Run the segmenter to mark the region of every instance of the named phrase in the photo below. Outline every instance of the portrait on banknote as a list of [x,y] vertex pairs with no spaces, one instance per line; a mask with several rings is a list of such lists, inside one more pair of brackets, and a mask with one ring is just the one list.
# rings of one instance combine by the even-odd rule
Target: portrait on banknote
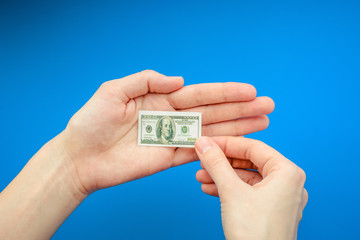
[[174,120],[169,117],[165,116],[158,120],[156,128],[156,135],[159,141],[163,144],[169,144],[173,139],[175,135],[175,132],[173,131],[176,131]]

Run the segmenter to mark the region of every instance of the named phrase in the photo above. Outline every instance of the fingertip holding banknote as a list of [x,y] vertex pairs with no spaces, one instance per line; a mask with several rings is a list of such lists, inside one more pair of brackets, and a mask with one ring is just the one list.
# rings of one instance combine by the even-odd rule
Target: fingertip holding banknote
[[201,126],[202,124],[200,112],[187,112],[165,111],[144,111],[139,111],[138,126],[138,145],[148,146],[173,147],[179,147],[194,148],[196,139],[198,139],[201,135]]
[[212,148],[213,144],[209,139],[208,137],[200,137],[196,142],[195,147],[196,151],[197,151],[201,154],[203,154]]

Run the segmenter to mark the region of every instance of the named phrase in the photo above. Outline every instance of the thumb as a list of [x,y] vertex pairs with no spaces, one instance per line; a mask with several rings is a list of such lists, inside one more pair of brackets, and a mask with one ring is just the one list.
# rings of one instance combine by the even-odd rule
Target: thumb
[[199,157],[201,162],[205,168],[212,178],[216,185],[219,193],[223,192],[227,187],[231,188],[232,184],[233,184],[239,181],[239,179],[229,162],[224,153],[221,149],[211,138],[207,137],[201,137],[196,141],[195,145],[195,149]]
[[111,81],[111,91],[115,91],[124,103],[127,103],[130,99],[144,95],[149,92],[158,93],[169,93],[175,91],[179,89],[183,86],[184,82],[183,77],[168,77],[164,75],[154,71],[150,70],[146,70],[132,75],[127,76],[123,78]]

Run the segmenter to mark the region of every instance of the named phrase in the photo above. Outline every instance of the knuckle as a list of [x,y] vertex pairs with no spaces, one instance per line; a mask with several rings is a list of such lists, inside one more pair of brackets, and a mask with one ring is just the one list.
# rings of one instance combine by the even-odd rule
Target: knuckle
[[305,188],[304,190],[303,199],[303,203],[304,207],[305,207],[308,201],[308,196],[309,198],[308,192]]
[[158,73],[155,71],[150,69],[146,69],[140,72],[142,75],[152,75]]
[[100,89],[107,89],[111,87],[112,83],[112,81],[105,81],[107,82],[103,82],[100,87]]
[[288,173],[289,173],[291,179],[292,179],[297,183],[298,183],[303,186],[305,182],[306,178],[306,174],[305,174],[304,170],[295,165],[288,169]]
[[251,156],[252,149],[256,148],[256,149],[264,147],[265,143],[262,142],[262,141],[255,139],[247,139],[250,140],[250,148],[246,150],[246,155],[244,155],[248,158],[246,159],[251,159],[251,158],[250,154]]
[[298,167],[297,172],[298,170],[298,176],[300,181],[304,184],[306,180],[306,174],[304,170]]
[[305,205],[307,203],[309,196],[308,192],[304,187],[304,195]]
[[246,140],[249,144],[249,146],[244,149],[244,155],[245,159],[249,159],[248,160],[252,159],[253,149],[257,147],[263,143],[259,140],[249,138],[245,138],[245,142]]
[[97,92],[97,94],[103,98],[108,99],[110,99],[117,96],[117,86],[113,79],[109,81],[105,81],[107,82],[102,83]]
[[253,139],[253,144],[256,145],[262,145],[265,143],[260,140],[254,139]]

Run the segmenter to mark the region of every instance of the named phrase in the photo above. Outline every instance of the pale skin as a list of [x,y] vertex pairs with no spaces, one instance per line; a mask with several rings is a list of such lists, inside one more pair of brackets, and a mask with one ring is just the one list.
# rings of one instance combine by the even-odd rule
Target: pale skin
[[[196,149],[204,169],[198,171],[196,177],[202,184],[202,190],[207,194],[220,197],[222,221],[225,235],[227,240],[240,239],[271,239],[282,240],[296,239],[298,226],[305,206],[308,200],[308,194],[304,187],[305,177],[304,171],[271,147],[257,140],[235,137],[216,137],[212,138],[202,137],[196,141]],[[258,171],[251,171],[246,169],[258,169]]]
[[49,239],[78,205],[94,191],[113,186],[157,173],[170,168],[198,160],[195,149],[146,147],[137,145],[137,114],[139,110],[189,111],[202,112],[203,126],[203,135],[208,136],[235,135],[243,135],[262,130],[268,126],[268,118],[265,116],[273,111],[275,103],[268,97],[256,97],[256,89],[249,84],[237,83],[218,83],[191,85],[183,88],[183,79],[179,77],[168,77],[153,71],[148,70],[103,84],[89,101],[72,117],[64,131],[46,144],[32,157],[20,173],[0,194],[0,239]]

